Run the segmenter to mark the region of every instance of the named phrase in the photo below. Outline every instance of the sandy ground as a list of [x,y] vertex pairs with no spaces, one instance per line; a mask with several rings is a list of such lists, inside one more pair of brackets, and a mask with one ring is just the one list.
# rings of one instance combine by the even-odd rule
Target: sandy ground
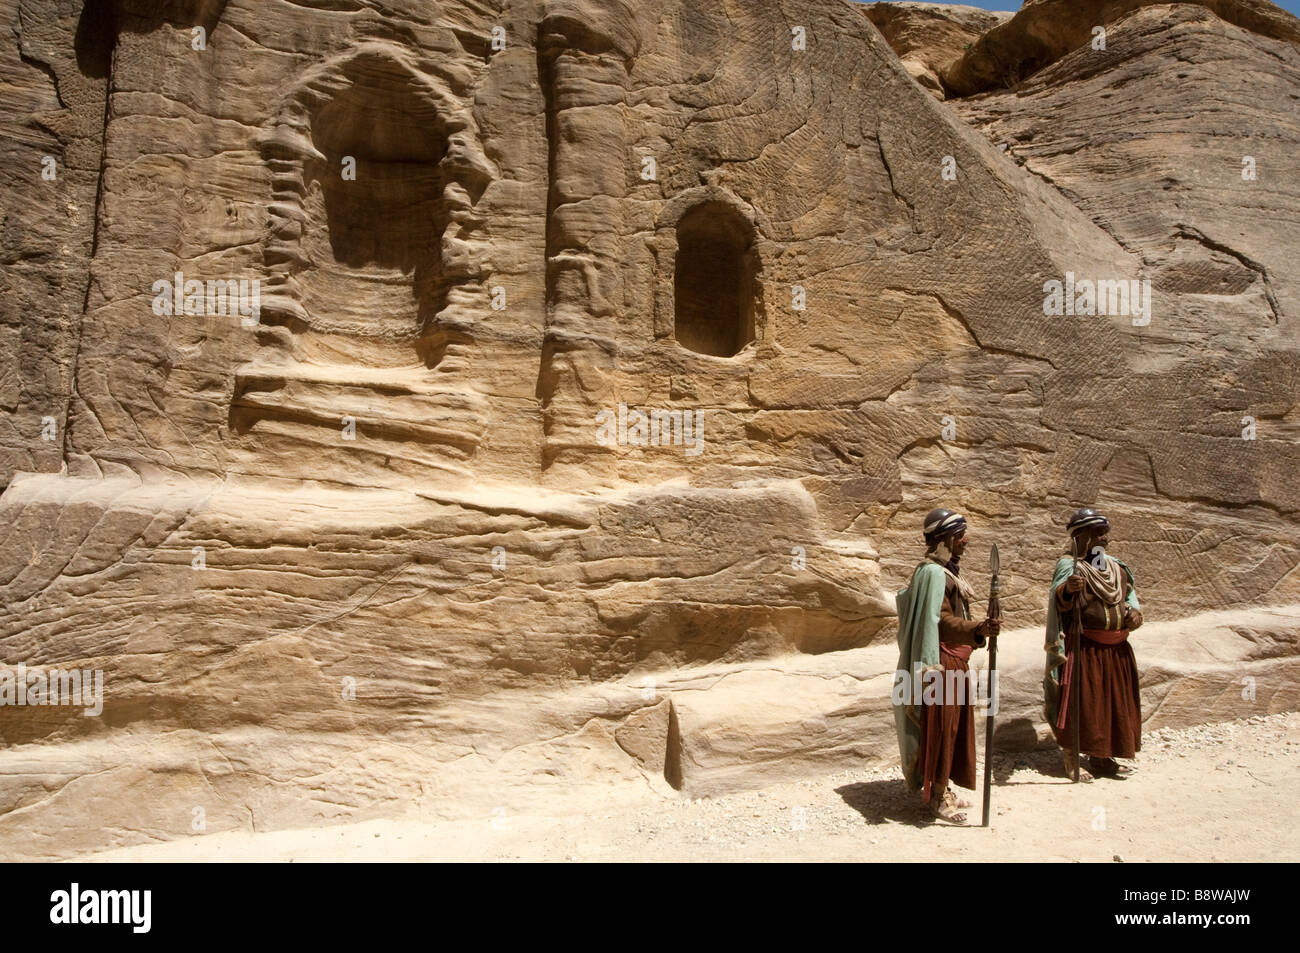
[[961,860],[1127,862],[1158,861],[1300,861],[1300,839],[1293,800],[1300,758],[1300,713],[1285,713],[1241,721],[1146,733],[1133,778],[1074,785],[1063,777],[1054,749],[994,757],[993,826],[981,829],[978,797],[960,791],[975,804],[964,829],[932,821],[906,792],[897,769],[870,774],[844,773],[699,801],[646,789],[639,803],[615,811],[601,802],[559,803],[551,816],[512,815],[499,808],[488,818],[452,821],[382,820],[325,828],[260,833],[230,832],[101,853],[77,860],[256,861],[908,861],[933,859],[938,851]]

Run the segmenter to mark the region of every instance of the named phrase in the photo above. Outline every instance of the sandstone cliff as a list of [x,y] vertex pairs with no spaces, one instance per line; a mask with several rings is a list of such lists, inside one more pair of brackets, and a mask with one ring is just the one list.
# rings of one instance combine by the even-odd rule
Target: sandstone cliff
[[968,6],[911,2],[880,2],[867,4],[863,11],[897,54],[910,75],[940,99],[946,98],[941,76],[946,68],[958,60],[983,36],[997,26],[1011,19],[1011,12],[994,12]]
[[[1180,668],[1176,633],[1145,659],[1154,700],[1190,692],[1167,717],[1226,716],[1249,669],[1262,710],[1295,708],[1300,370],[1297,154],[1300,59],[1295,20],[1266,4],[1081,4],[1040,51],[1046,0],[1005,21],[948,11],[928,41],[917,17],[830,0],[737,4],[714,0],[447,2],[0,0],[3,304],[0,308],[0,662],[103,671],[103,714],[58,707],[4,709],[0,837],[16,840],[171,775],[222,800],[224,824],[314,822],[409,801],[433,768],[395,767],[406,750],[445,767],[449,793],[475,764],[505,762],[549,738],[577,760],[592,747],[630,759],[620,770],[707,792],[744,784],[746,757],[771,757],[770,771],[888,754],[891,727],[873,695],[833,732],[808,732],[860,680],[881,679],[894,635],[892,598],[920,554],[919,518],[941,502],[966,511],[974,529],[968,573],[979,588],[988,542],[1003,549],[1004,610],[1032,644],[1067,512],[1085,503],[1106,509],[1153,621],[1231,608],[1274,607],[1244,635],[1217,621],[1205,669]],[[1045,284],[1067,278],[1150,286],[1147,314],[1045,314]],[[115,821],[120,842],[183,832],[192,795],[149,795]],[[1017,51],[1017,89],[1003,89],[985,62],[1005,62],[1001,37]],[[337,806],[294,806],[327,773]],[[754,755],[728,718],[779,739]],[[1076,29],[1100,15],[1108,28],[1105,51]],[[1037,685],[1026,673],[1017,698],[1028,726]],[[937,79],[976,96],[939,102]]]

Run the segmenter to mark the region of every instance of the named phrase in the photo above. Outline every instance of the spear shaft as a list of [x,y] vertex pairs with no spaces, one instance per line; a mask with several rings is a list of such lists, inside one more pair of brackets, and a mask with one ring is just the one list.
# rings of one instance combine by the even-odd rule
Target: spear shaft
[[[988,827],[990,823],[991,803],[991,772],[997,690],[996,673],[997,647],[997,635],[990,635],[988,642],[989,659],[988,664],[988,692],[986,714],[985,757],[983,785],[983,801],[982,826]],[[993,544],[990,556],[991,577],[988,615],[989,619],[1000,620],[999,579],[1000,561],[997,545]]]
[[[1082,630],[1081,610],[1083,599],[1081,590],[1076,596],[1072,611],[1069,695],[1070,717],[1072,724],[1073,770],[1073,783],[1080,783],[1080,732],[1081,664],[1080,653]],[[1072,537],[1073,574],[1078,574],[1078,537]]]

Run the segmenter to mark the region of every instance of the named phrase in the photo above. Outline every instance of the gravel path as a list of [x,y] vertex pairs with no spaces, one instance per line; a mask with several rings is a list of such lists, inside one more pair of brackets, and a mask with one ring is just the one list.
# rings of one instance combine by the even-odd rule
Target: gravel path
[[967,792],[971,825],[961,829],[932,821],[905,790],[898,770],[837,774],[699,801],[647,791],[631,809],[612,810],[608,803],[566,804],[552,816],[495,814],[488,818],[455,821],[379,820],[336,827],[263,833],[234,832],[95,855],[102,860],[250,860],[811,861],[930,860],[939,857],[967,860],[1130,862],[1153,861],[1300,861],[1300,834],[1288,820],[1295,816],[1291,800],[1300,762],[1300,713],[1286,713],[1176,730],[1165,729],[1145,734],[1135,777],[1073,786],[1061,773],[1055,749],[995,757],[994,816],[991,829],[979,828],[978,797]]

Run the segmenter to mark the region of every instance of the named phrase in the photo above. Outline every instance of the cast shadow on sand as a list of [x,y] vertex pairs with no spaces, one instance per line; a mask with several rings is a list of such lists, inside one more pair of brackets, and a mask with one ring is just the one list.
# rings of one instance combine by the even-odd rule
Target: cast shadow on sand
[[[993,766],[993,787],[1067,783],[1058,747],[1030,747],[1037,741],[1033,723],[1028,719],[1020,719],[998,727],[998,743],[995,747]],[[846,803],[861,814],[868,824],[902,823],[920,828],[936,823],[936,819],[901,779],[882,779],[848,784],[835,789]],[[966,811],[968,818],[973,810],[978,815],[982,792],[983,765],[980,761],[976,792],[958,789],[961,797],[976,806]],[[1027,746],[1022,750],[1000,750],[1003,744],[1019,747],[1020,743]],[[1025,769],[1033,773],[1026,777]],[[980,747],[984,741],[981,732]]]
[[936,821],[927,808],[920,803],[919,797],[908,790],[904,781],[900,779],[886,779],[874,781],[851,783],[835,789],[845,802],[864,817],[867,823],[875,825],[890,822],[902,823],[919,828],[928,827]]

